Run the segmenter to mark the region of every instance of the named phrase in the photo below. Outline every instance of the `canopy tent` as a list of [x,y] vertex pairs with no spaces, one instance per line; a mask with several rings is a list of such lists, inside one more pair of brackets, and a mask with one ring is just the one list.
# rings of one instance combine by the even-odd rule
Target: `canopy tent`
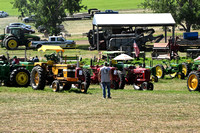
[[155,13],[151,14],[147,13],[145,14],[95,14],[93,20],[93,25],[101,27],[104,26],[140,26],[173,26],[176,24],[171,14],[169,13]]
[[44,45],[37,50],[39,51],[43,51],[44,52],[48,50],[54,51],[58,52],[57,53],[61,51],[64,52],[64,50],[59,46],[52,46],[48,45]]
[[[175,24],[176,24],[171,14],[169,13],[146,13],[144,14],[140,13],[138,14],[95,14],[93,20],[92,25],[93,23],[93,31],[95,31],[95,27],[96,27],[97,33],[97,50],[99,50],[99,27],[118,27],[127,26],[138,27],[157,26],[164,26],[165,28],[165,42],[167,42],[167,26],[172,26],[172,38],[174,38]],[[94,41],[93,39],[93,45],[94,43],[95,39]]]
[[122,54],[120,55],[115,57],[113,60],[125,60],[123,61],[128,60],[132,60],[133,58],[126,54]]

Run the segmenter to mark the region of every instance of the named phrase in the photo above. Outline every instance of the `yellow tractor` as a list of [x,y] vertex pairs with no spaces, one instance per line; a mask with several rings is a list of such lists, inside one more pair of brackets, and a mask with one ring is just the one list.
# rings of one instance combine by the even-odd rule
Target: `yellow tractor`
[[[32,69],[31,74],[31,85],[34,90],[42,90],[44,89],[46,84],[47,84],[51,85],[54,92],[56,92],[60,90],[69,90],[73,84],[79,88],[80,88],[81,92],[86,93],[89,87],[90,83],[90,75],[88,71],[79,67],[75,64],[65,64],[61,62],[57,63],[55,62],[57,61],[52,61],[53,59],[46,62],[36,62],[34,65],[36,66]],[[64,51],[61,47],[61,49],[60,51]],[[43,48],[43,47],[44,46],[40,47]],[[59,50],[57,50],[58,53]]]

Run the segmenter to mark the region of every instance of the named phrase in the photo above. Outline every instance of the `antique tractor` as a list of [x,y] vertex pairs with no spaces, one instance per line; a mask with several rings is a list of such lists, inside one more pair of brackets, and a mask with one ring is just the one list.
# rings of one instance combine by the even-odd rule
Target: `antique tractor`
[[146,68],[138,68],[134,67],[130,67],[125,69],[126,71],[126,77],[125,75],[126,84],[130,84],[134,86],[132,87],[136,90],[153,90],[154,88],[153,83],[152,85],[150,77],[151,75],[151,70]]
[[[28,64],[26,64],[26,65],[22,63],[22,64],[13,65],[9,63],[8,57],[7,59],[4,55],[1,55],[0,58],[0,82],[7,86],[22,87],[28,87],[30,83],[30,72],[26,69],[29,68]],[[31,70],[31,65],[30,68]]]
[[[49,50],[53,50],[57,51],[57,55],[53,54],[49,55],[45,55],[48,61],[46,62],[37,62],[33,65],[36,66],[32,69],[31,74],[31,85],[34,90],[42,90],[44,89],[46,84],[51,85],[54,92],[56,92],[62,90],[68,90],[72,87],[72,83],[73,84],[79,88],[81,92],[86,93],[89,87],[90,83],[90,75],[88,71],[83,69],[79,67],[78,63],[78,59],[77,62],[77,64],[64,64],[62,61],[62,52],[64,52],[64,51],[61,47],[55,46],[47,47],[49,46],[43,46],[37,51],[43,50],[45,51],[49,49]],[[59,53],[61,50],[61,55],[59,55]]]
[[[125,83],[125,79],[123,74],[115,67],[110,67],[111,71],[111,88],[114,89],[124,89]],[[89,66],[84,66],[84,68],[88,69],[90,71],[90,75],[91,83],[94,84],[98,84],[100,82],[98,78],[100,69],[102,66],[97,66],[99,65],[93,66],[95,65],[91,65]]]
[[177,77],[179,79],[184,79],[185,77],[184,73],[183,72],[183,68],[182,66],[184,65],[175,63],[170,63],[169,66],[167,62],[163,61],[164,65],[165,63],[165,69],[164,66],[162,64],[158,64],[155,66],[156,70],[156,76],[159,78],[165,78],[163,77],[167,74],[169,74],[170,77],[173,78]]
[[9,32],[8,34],[4,34],[0,35],[0,40],[2,40],[1,45],[1,47],[6,47],[6,49],[10,50],[17,49],[19,45],[20,46],[24,46],[29,47],[31,46],[31,40],[40,40],[40,37],[24,33],[23,29],[19,27],[9,27]]

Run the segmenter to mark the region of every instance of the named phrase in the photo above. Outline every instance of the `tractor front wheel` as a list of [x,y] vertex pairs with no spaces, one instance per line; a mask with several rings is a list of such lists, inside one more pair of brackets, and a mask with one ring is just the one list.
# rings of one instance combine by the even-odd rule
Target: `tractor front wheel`
[[82,82],[80,86],[80,91],[83,93],[87,93],[87,88],[88,90],[86,82]]
[[31,79],[31,85],[34,90],[43,90],[45,86],[46,82],[46,77],[45,72],[43,68],[39,66],[37,66],[33,68],[31,72],[31,77],[30,75]]
[[158,77],[156,75],[152,75],[151,78],[152,82],[158,82]]
[[199,82],[200,78],[200,72],[194,71],[193,71],[189,73],[187,81],[187,86],[189,91],[199,91],[200,89],[200,80]]
[[29,71],[22,67],[15,69],[11,72],[10,77],[11,84],[17,87],[28,87],[30,84],[30,75]]
[[52,83],[52,88],[54,92],[58,92],[60,88],[59,81],[58,80],[54,80]]
[[184,79],[185,78],[185,74],[181,72],[180,71],[177,75],[177,78],[180,79]]

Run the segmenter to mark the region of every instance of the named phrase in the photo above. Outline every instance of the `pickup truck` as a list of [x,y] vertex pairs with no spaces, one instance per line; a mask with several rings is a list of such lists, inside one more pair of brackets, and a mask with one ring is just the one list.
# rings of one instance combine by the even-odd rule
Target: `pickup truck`
[[49,41],[32,41],[31,48],[39,48],[43,45],[48,45],[57,46],[61,46],[63,48],[74,48],[76,47],[76,43],[72,40],[67,40],[64,38],[60,36],[50,36],[48,40]]

